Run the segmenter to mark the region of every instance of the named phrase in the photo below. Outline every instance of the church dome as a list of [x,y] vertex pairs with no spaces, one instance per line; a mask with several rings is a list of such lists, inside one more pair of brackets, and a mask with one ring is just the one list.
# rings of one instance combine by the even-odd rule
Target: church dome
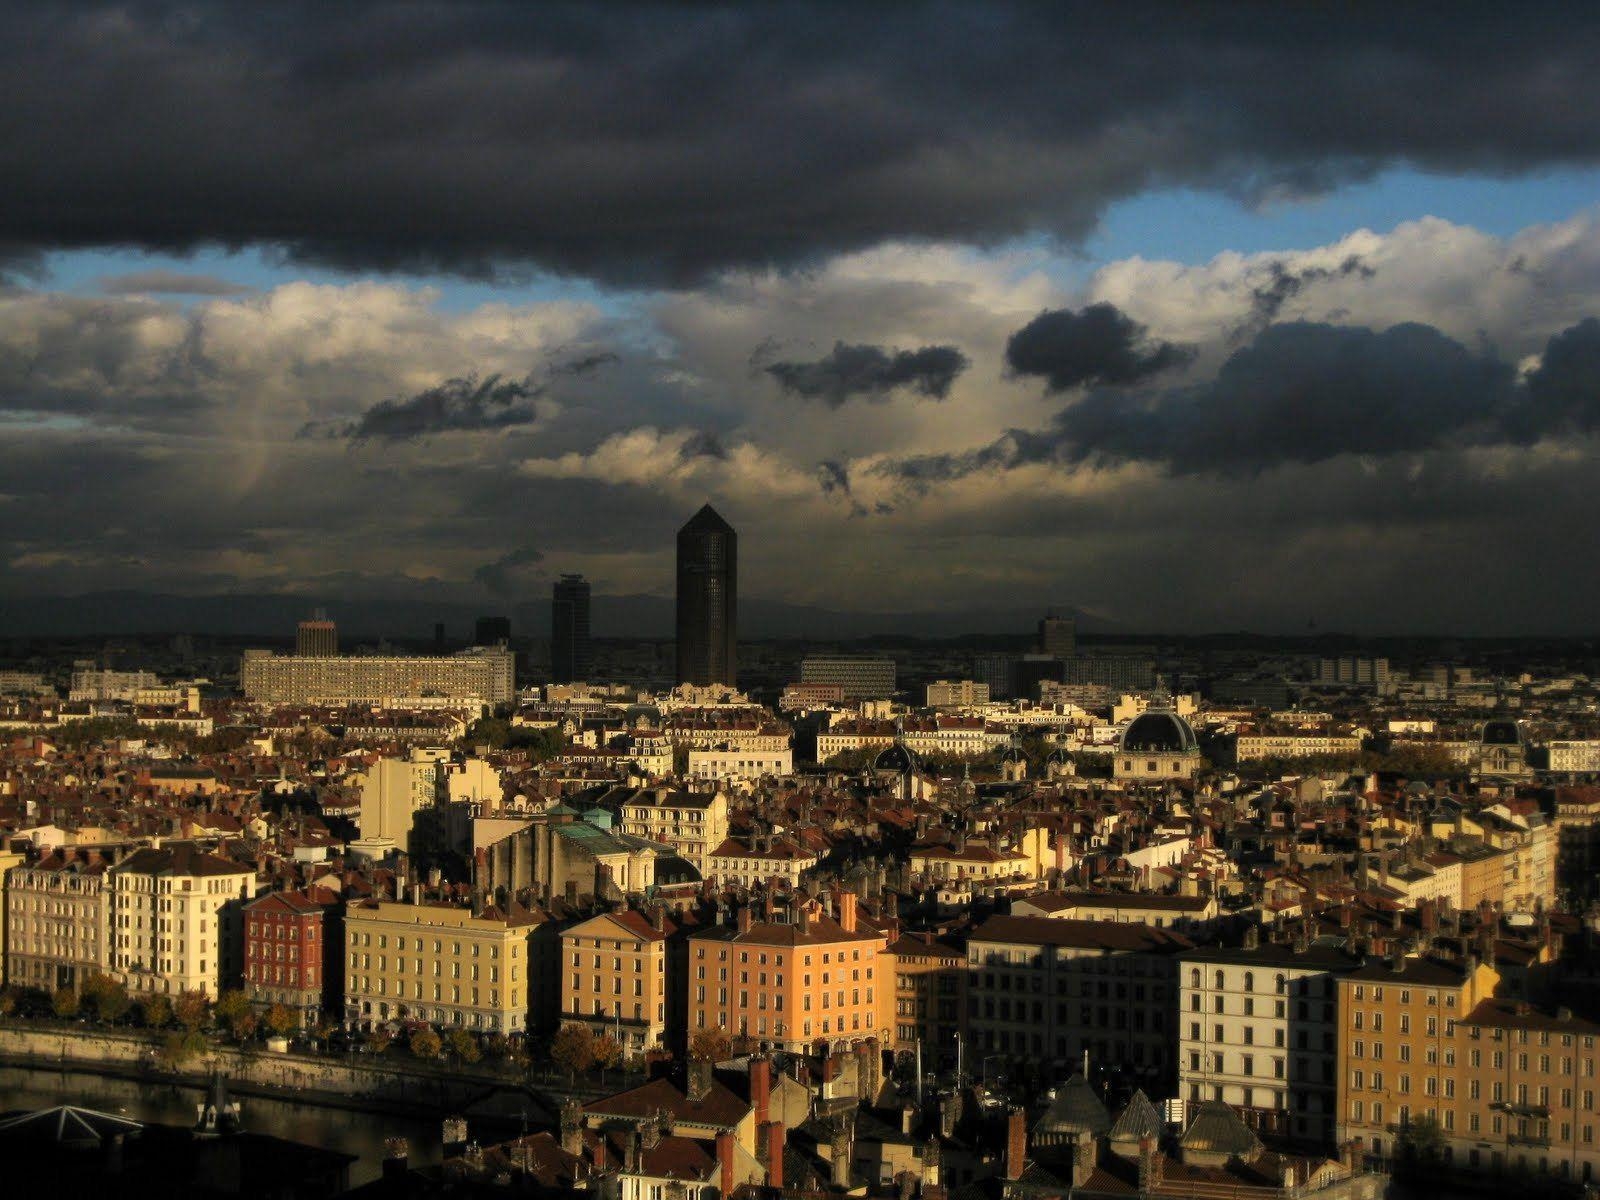
[[1138,753],[1186,753],[1198,750],[1198,742],[1191,726],[1173,711],[1150,710],[1136,717],[1126,726],[1119,740],[1119,751]]
[[874,771],[909,774],[918,768],[916,757],[902,742],[897,741],[880,752],[874,763]]
[[1480,735],[1480,744],[1488,746],[1520,746],[1523,741],[1521,729],[1516,721],[1504,717],[1487,721],[1483,726]]

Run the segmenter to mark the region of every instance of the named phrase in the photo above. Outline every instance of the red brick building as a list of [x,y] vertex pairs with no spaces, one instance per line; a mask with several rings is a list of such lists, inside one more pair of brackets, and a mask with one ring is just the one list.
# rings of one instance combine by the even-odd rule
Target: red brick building
[[302,891],[271,893],[245,906],[245,992],[253,1002],[261,1005],[282,1004],[300,1013],[303,1022],[310,1025],[327,1006],[327,997],[340,995],[343,981],[336,977],[342,960],[342,936],[333,926],[331,895],[320,891],[317,899]]

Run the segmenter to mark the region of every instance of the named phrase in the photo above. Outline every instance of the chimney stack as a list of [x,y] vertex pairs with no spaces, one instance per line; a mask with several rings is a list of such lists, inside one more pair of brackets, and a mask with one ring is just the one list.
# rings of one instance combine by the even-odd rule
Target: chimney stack
[[752,1056],[749,1062],[749,1073],[751,1100],[757,1125],[766,1124],[769,1119],[771,1082],[771,1064],[769,1059],[764,1056]]
[[1008,1114],[1005,1169],[1005,1178],[1015,1181],[1020,1179],[1025,1166],[1027,1130],[1025,1109],[1019,1107],[1013,1107]]
[[767,1123],[766,1131],[767,1181],[769,1187],[780,1190],[783,1186],[783,1159],[785,1148],[785,1124],[779,1120]]
[[846,932],[855,932],[857,927],[857,908],[858,898],[855,893],[847,890],[841,890],[838,896],[839,916],[839,923]]
[[719,1180],[721,1196],[728,1197],[732,1195],[734,1183],[734,1132],[730,1129],[722,1129],[717,1132],[715,1142],[716,1155],[720,1170]]

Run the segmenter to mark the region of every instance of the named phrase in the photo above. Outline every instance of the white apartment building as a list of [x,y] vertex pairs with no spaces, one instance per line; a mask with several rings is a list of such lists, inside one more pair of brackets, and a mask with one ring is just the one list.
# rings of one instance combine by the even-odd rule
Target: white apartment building
[[450,656],[315,656],[279,655],[263,650],[247,650],[241,662],[240,685],[250,700],[275,704],[384,704],[399,696],[443,696],[459,701],[476,700],[491,705],[513,702],[515,653],[502,646],[472,648]]
[[53,991],[60,988],[80,989],[90,977],[109,969],[110,893],[105,874],[108,863],[96,853],[56,850],[32,865],[16,865],[6,872],[4,884],[5,920],[5,979],[10,985]]
[[125,671],[96,669],[91,663],[76,663],[70,679],[68,700],[76,702],[89,701],[133,701],[138,692],[161,687],[155,673],[145,671]]
[[1548,770],[1552,772],[1575,773],[1600,773],[1600,740],[1551,740],[1547,745],[1549,756]]
[[1329,755],[1352,755],[1361,752],[1362,738],[1353,732],[1296,729],[1292,730],[1256,730],[1238,733],[1235,748],[1236,759],[1240,762],[1279,757],[1287,758]]
[[720,885],[737,884],[750,886],[777,878],[784,881],[792,887],[798,887],[802,874],[821,860],[819,852],[807,850],[787,837],[762,835],[746,838],[725,840],[709,857],[704,877]]
[[728,800],[721,791],[695,792],[663,787],[639,790],[621,805],[620,832],[671,846],[704,875],[708,858],[728,837]]
[[1208,948],[1184,954],[1179,963],[1178,1059],[1179,1096],[1192,1103],[1218,1099],[1238,1109],[1249,1124],[1264,1131],[1329,1145],[1333,1144],[1337,1115],[1338,1062],[1337,977],[1361,965],[1339,947],[1320,943],[1305,948],[1252,942],[1241,948]]
[[112,968],[134,994],[174,994],[199,990],[215,997],[239,977],[243,968],[241,906],[254,895],[254,869],[199,849],[194,843],[176,842],[163,847],[141,849],[110,869],[111,895]]
[[687,777],[698,780],[749,780],[769,776],[782,776],[793,774],[793,750],[785,746],[782,750],[760,751],[733,748],[689,751],[687,757]]
[[990,687],[988,683],[971,680],[940,680],[926,685],[925,702],[927,708],[957,708],[988,704],[990,700]]
[[370,853],[380,854],[392,847],[405,848],[415,812],[433,805],[439,797],[448,751],[415,747],[407,757],[382,759],[353,779],[361,794],[358,824],[361,836],[360,845]]

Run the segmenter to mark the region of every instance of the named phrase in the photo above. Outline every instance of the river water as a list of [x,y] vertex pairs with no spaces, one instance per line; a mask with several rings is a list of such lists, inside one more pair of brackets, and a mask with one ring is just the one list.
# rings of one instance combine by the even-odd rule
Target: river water
[[[441,1123],[301,1104],[280,1100],[234,1094],[241,1107],[241,1119],[244,1129],[358,1156],[349,1171],[352,1187],[379,1176],[387,1138],[397,1136],[408,1139],[411,1166],[435,1165],[441,1158]],[[187,1126],[194,1122],[201,1090],[161,1084],[149,1084],[50,1069],[0,1067],[0,1111],[41,1109],[67,1103],[110,1112],[148,1122]]]

